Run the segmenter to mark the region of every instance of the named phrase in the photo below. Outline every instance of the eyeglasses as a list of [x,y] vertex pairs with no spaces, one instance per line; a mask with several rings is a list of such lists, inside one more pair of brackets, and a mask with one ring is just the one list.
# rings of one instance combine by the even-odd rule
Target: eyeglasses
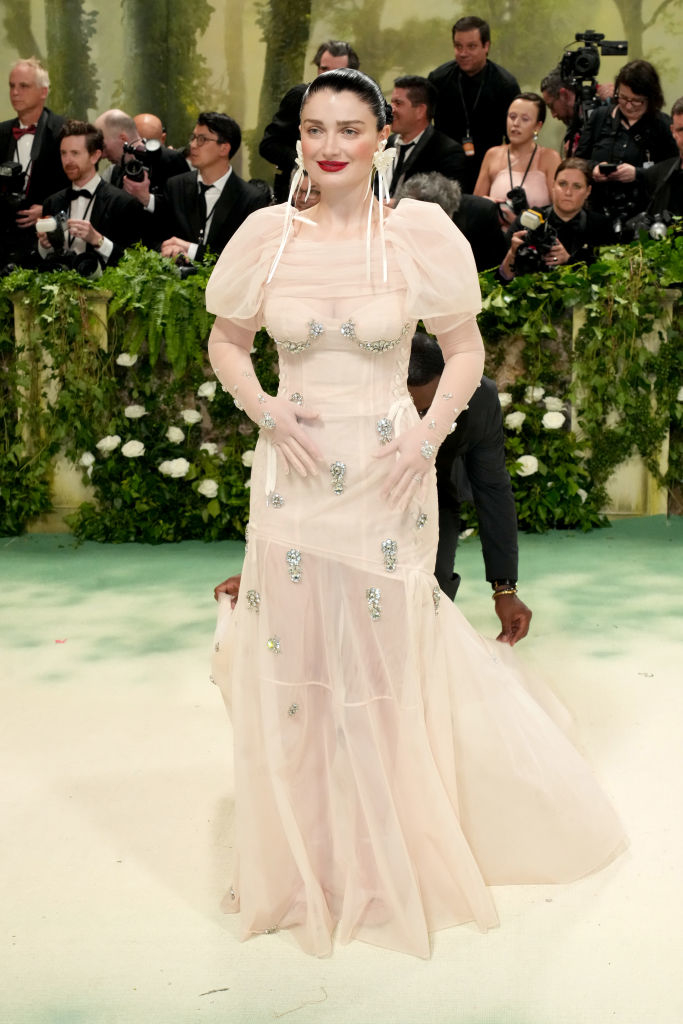
[[209,142],[214,142],[220,144],[219,139],[210,137],[200,134],[192,133],[189,137],[189,144],[196,143],[200,147]]
[[647,101],[646,98],[628,97],[618,94],[616,98],[619,103],[623,105],[632,107],[636,109],[640,108],[646,105]]

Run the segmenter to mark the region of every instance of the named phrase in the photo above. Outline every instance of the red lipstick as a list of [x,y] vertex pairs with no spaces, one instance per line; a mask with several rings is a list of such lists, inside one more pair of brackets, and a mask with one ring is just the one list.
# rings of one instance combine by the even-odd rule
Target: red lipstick
[[325,161],[318,161],[318,165],[324,172],[336,172],[342,170],[348,165],[347,162]]

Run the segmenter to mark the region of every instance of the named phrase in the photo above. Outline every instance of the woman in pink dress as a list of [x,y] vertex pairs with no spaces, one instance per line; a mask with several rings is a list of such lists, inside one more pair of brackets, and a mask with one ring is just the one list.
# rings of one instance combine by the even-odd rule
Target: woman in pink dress
[[[486,152],[474,190],[475,195],[487,197],[498,203],[502,226],[506,229],[522,209],[529,207],[538,208],[549,204],[555,171],[560,161],[560,155],[549,147],[538,146],[538,136],[546,117],[546,105],[542,97],[534,93],[520,93],[511,103],[507,116],[507,134],[509,143],[491,148]],[[519,192],[509,198],[509,193],[523,188],[526,197],[525,201]]]
[[[239,913],[242,938],[289,928],[307,952],[321,956],[354,938],[427,958],[431,931],[471,920],[484,930],[498,923],[489,885],[572,880],[605,864],[624,846],[621,826],[593,776],[559,725],[566,716],[550,693],[532,693],[505,645],[479,637],[452,603],[442,597],[433,574],[437,535],[435,453],[480,380],[484,353],[476,321],[481,295],[469,245],[438,205],[403,199],[395,210],[382,209],[371,188],[372,167],[386,168],[386,105],[378,85],[358,71],[339,69],[319,76],[307,90],[301,113],[302,163],[320,189],[320,203],[300,214],[287,204],[253,213],[223,251],[206,290],[207,308],[218,316],[210,338],[210,360],[223,386],[261,429],[252,470],[248,542],[236,610],[224,594],[226,631],[219,631],[213,671],[233,721],[235,780],[235,858],[225,908]],[[439,339],[446,361],[440,388],[427,415],[420,420],[405,386],[411,339],[419,317]],[[264,326],[279,348],[280,381],[275,396],[262,392],[250,356],[255,332]]]

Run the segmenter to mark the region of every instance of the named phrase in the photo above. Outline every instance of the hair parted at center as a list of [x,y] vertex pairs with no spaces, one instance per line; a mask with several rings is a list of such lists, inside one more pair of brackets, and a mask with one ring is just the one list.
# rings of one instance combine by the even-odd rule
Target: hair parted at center
[[377,124],[377,130],[381,131],[391,120],[387,109],[387,103],[380,87],[374,80],[364,73],[356,69],[348,68],[341,68],[328,71],[316,77],[307,88],[302,101],[301,109],[302,113],[309,98],[319,92],[328,91],[339,93],[350,92],[358,96],[370,109],[375,116]]

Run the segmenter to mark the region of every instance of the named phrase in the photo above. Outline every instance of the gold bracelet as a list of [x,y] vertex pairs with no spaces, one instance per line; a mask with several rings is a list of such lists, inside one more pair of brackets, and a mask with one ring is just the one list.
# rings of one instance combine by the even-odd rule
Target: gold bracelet
[[494,599],[498,596],[517,595],[517,587],[515,586],[510,588],[502,589],[495,590],[492,595],[492,599]]

